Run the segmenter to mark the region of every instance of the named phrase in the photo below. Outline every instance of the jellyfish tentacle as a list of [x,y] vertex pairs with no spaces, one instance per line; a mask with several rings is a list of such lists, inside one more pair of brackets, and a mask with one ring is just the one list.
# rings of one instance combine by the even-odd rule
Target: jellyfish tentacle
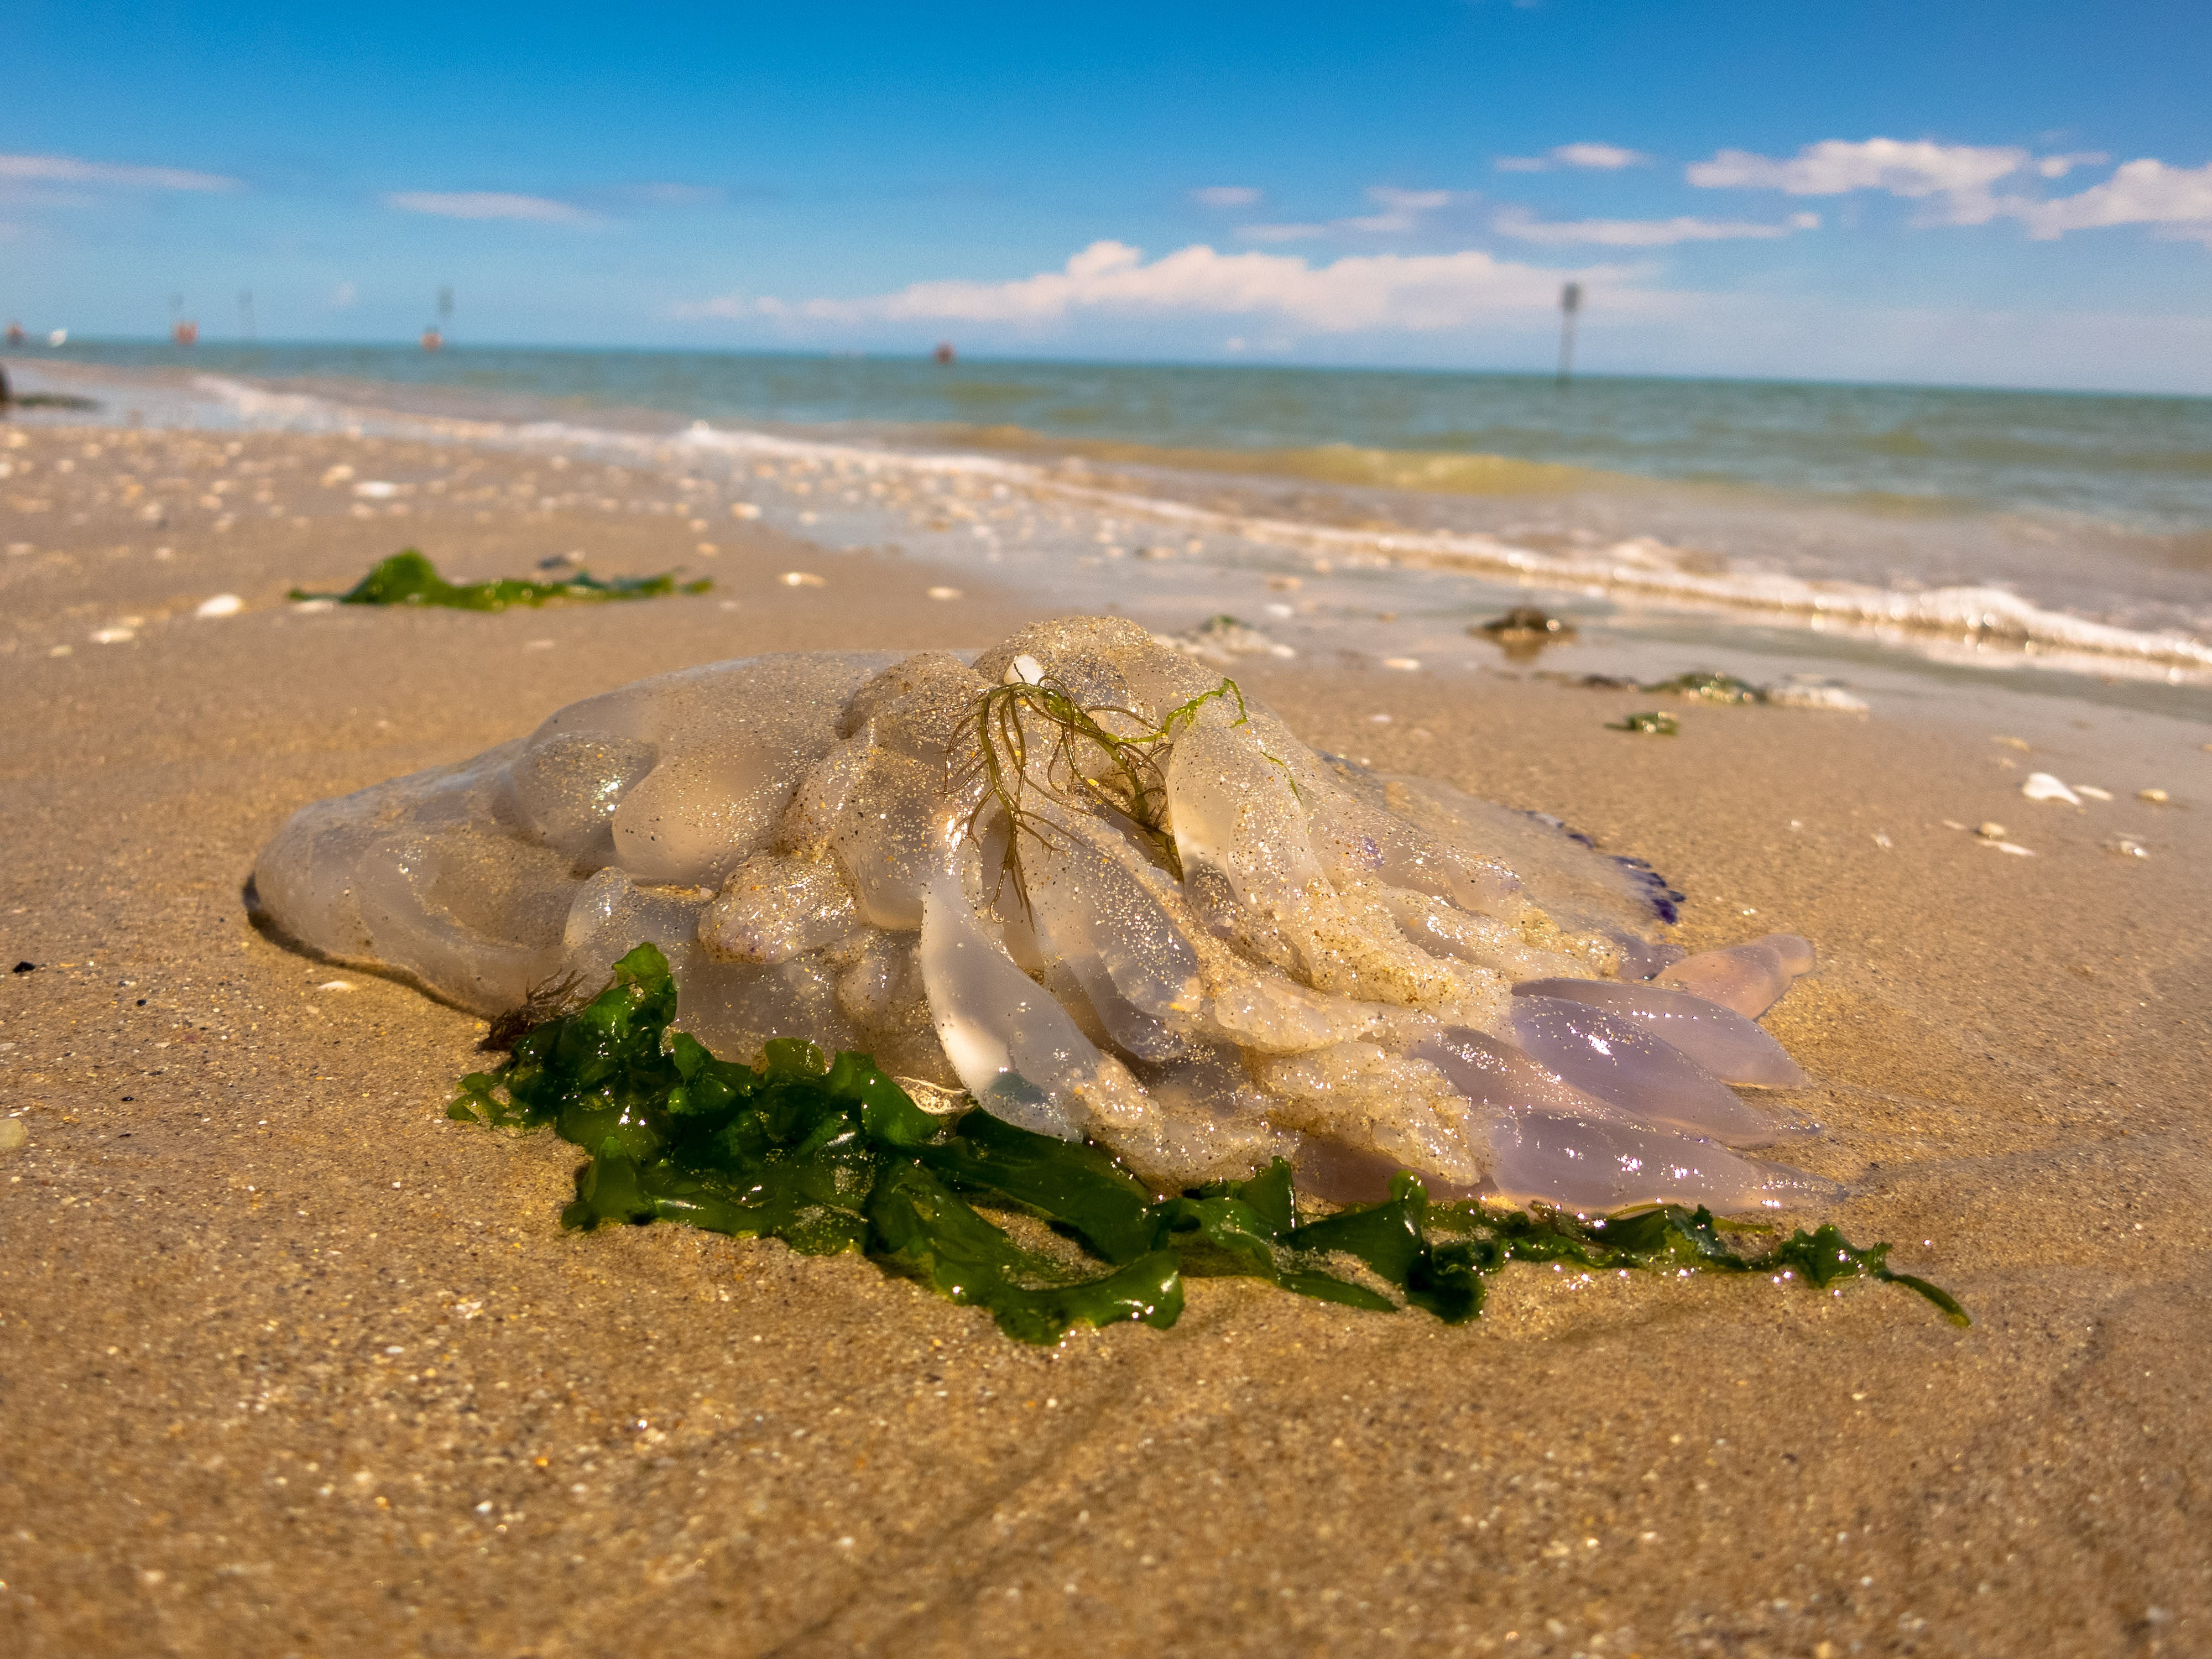
[[1659,971],[1655,983],[1699,996],[1729,1008],[1748,1019],[1757,1019],[1786,993],[1794,980],[1812,970],[1814,951],[1804,940],[1793,935],[1771,934],[1739,945],[1684,957]]
[[1545,997],[1580,1002],[1636,1024],[1674,1048],[1725,1084],[1778,1089],[1802,1088],[1809,1079],[1773,1037],[1734,1009],[1683,991],[1659,985],[1569,978],[1547,978],[1516,983],[1516,997]]
[[1768,1144],[1782,1133],[1781,1126],[1749,1106],[1690,1058],[1640,1026],[1587,1005],[1552,997],[1515,995],[1507,1018],[1512,1035],[1522,1048],[1581,1090],[1650,1124],[1706,1135],[1732,1146]]
[[1608,1211],[1641,1203],[1670,1203],[1705,1206],[1723,1212],[1785,1207],[1832,1197],[1841,1190],[1834,1183],[1789,1167],[1744,1156],[1713,1141],[1629,1121],[1533,1109],[1523,1113],[1498,1113],[1486,1125],[1491,1182],[1500,1196],[1516,1200],[1540,1200],[1583,1211]]

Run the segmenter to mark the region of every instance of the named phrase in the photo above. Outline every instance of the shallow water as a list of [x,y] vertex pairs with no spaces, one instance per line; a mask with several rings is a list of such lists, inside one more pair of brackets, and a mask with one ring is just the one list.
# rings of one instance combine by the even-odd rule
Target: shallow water
[[[892,360],[639,352],[315,347],[176,349],[95,343],[14,362],[23,386],[89,392],[117,416],[164,424],[394,430],[612,459],[744,495],[769,524],[831,547],[896,546],[1045,592],[1075,609],[1228,609],[1297,649],[1494,660],[1463,629],[1518,597],[1572,617],[1585,647],[1687,635],[1700,649],[1778,653],[1820,672],[1840,637],[1881,665],[2077,672],[2182,687],[2212,681],[2212,400],[1910,388],[1591,380],[1567,390],[1525,376],[1016,362],[936,365]],[[1556,660],[1618,672],[1586,649]],[[1251,576],[1276,589],[1254,605]]]
[[1457,373],[981,360],[943,367],[919,359],[658,351],[322,346],[173,346],[91,342],[25,361],[175,368],[259,380],[346,380],[561,406],[573,418],[584,410],[636,409],[719,422],[901,431],[918,441],[1053,450],[1071,441],[1144,447],[1165,463],[1178,451],[1237,454],[1255,471],[1480,495],[1626,485],[1639,478],[1747,487],[1937,512],[2051,510],[2136,529],[2212,532],[2212,399],[1951,388],[1586,377],[1564,394],[1550,377]]

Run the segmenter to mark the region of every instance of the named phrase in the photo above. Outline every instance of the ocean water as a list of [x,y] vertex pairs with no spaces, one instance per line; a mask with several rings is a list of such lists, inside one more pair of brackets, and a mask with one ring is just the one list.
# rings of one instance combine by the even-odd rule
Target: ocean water
[[[618,453],[675,470],[751,479],[769,519],[830,545],[895,545],[1052,586],[1069,600],[1195,597],[1208,570],[1298,578],[1298,599],[1266,601],[1278,633],[1310,633],[1328,611],[1316,586],[1354,583],[1347,613],[1454,618],[1518,595],[1601,631],[1814,634],[1932,660],[2199,684],[2212,672],[2212,399],[1773,383],[1528,376],[1227,367],[479,348],[170,345],[86,342],[9,359],[21,385],[86,391],[118,415],[216,424],[374,425]],[[987,503],[969,516],[916,501],[943,488]]]

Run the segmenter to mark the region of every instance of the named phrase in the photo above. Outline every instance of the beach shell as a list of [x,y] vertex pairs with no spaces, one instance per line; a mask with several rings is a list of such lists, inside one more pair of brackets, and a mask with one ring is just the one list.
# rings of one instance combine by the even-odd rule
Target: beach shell
[[1035,625],[969,661],[945,653],[787,654],[705,665],[585,699],[485,755],[301,809],[259,856],[253,890],[269,923],[329,959],[396,973],[479,1015],[504,1015],[562,982],[594,989],[634,945],[658,945],[681,986],[679,1024],[719,1054],[750,1060],[775,1036],[866,1052],[924,1091],[963,1090],[985,1109],[1042,1134],[1098,1140],[1163,1191],[1249,1173],[1278,1153],[1335,1176],[1340,1199],[1395,1166],[1453,1191],[1486,1190],[1585,1206],[1664,1200],[1735,1209],[1780,1205],[1826,1189],[1807,1176],[1743,1154],[1792,1127],[1727,1086],[1797,1087],[1805,1076],[1753,1020],[1812,964],[1810,947],[1785,934],[1690,958],[1662,940],[1682,896],[1640,860],[1605,855],[1557,821],[1314,752],[1213,669],[1121,619],[1076,618]]

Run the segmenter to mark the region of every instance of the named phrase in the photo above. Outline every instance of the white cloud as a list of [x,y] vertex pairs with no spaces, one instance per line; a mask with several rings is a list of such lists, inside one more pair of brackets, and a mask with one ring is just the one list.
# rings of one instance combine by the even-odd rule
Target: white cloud
[[210,192],[226,191],[240,187],[239,179],[177,168],[105,163],[57,155],[0,155],[0,181]]
[[1259,223],[1239,227],[1236,233],[1241,240],[1265,243],[1281,243],[1334,234],[1396,234],[1418,230],[1423,216],[1462,199],[1461,193],[1445,190],[1410,190],[1379,185],[1364,191],[1369,200],[1383,210],[1375,214],[1345,217],[1325,222]]
[[1778,160],[1741,150],[1722,150],[1707,161],[1691,164],[1685,173],[1689,183],[1704,188],[1774,188],[1792,195],[1836,195],[1868,188],[1930,204],[1923,223],[1985,224],[2000,211],[1990,186],[2031,164],[2030,152],[2014,146],[1982,147],[1875,137],[1863,141],[1830,140],[1807,146],[1794,158]]
[[1632,149],[1596,142],[1581,142],[1559,147],[1549,153],[1555,161],[1565,166],[1596,170],[1617,170],[1636,165],[1648,164],[1651,159],[1649,155]]
[[2044,200],[2021,194],[1996,195],[1992,188],[2000,179],[2032,173],[2047,180],[2064,178],[2076,167],[2102,164],[2107,158],[2100,153],[2075,153],[2038,158],[2016,147],[1978,147],[1876,138],[1861,142],[1831,140],[1806,147],[1794,158],[1780,161],[1742,151],[1725,150],[1686,169],[1689,183],[1705,187],[1772,188],[1795,195],[1829,195],[1869,188],[1929,203],[1921,223],[1978,225],[2002,217],[2019,220],[2036,240],[2052,240],[2075,230],[2135,224],[2162,227],[2170,235],[2212,243],[2212,163],[2191,170],[2147,158],[2124,162],[2106,181],[2068,197]]
[[2030,153],[2015,147],[1978,147],[1875,137],[1862,142],[1829,140],[1805,147],[1794,159],[1778,160],[1741,150],[1722,150],[1708,161],[1691,164],[1686,173],[1691,185],[1709,188],[1771,188],[1796,195],[1832,195],[1871,187],[1914,199],[1982,188],[2028,164]]
[[1225,254],[1203,244],[1185,247],[1147,264],[1139,248],[1102,240],[1076,254],[1060,269],[1006,282],[938,281],[916,283],[895,293],[857,300],[817,299],[795,302],[731,295],[678,308],[688,318],[750,318],[842,325],[916,321],[1007,325],[1035,330],[1092,315],[1150,318],[1249,316],[1273,319],[1324,335],[1368,331],[1424,331],[1463,327],[1553,311],[1563,276],[1608,286],[1607,302],[1616,312],[1636,310],[1644,297],[1632,284],[1636,273],[1609,266],[1567,272],[1505,262],[1478,250],[1415,256],[1350,256],[1318,266],[1301,257],[1252,251]]
[[1559,146],[1540,157],[1499,157],[1494,164],[1498,171],[1515,173],[1539,173],[1565,167],[1610,171],[1650,163],[1653,158],[1642,152],[1602,143],[1584,141]]
[[1697,241],[1780,239],[1820,227],[1820,216],[1801,212],[1781,224],[1709,221],[1689,217],[1650,221],[1600,219],[1557,222],[1540,222],[1524,209],[1509,209],[1497,215],[1493,228],[1502,234],[1543,246],[1592,245],[1620,247],[1658,247]]
[[1262,200],[1263,192],[1256,187],[1231,185],[1215,185],[1194,189],[1189,193],[1190,199],[1200,205],[1215,208],[1229,208],[1251,206]]
[[2132,224],[2152,224],[2168,228],[2172,234],[2212,242],[2212,162],[2195,169],[2174,168],[2155,160],[2143,159],[2123,163],[2106,181],[2069,197],[2039,202],[2008,198],[1999,204],[1999,210],[2022,222],[2033,239],[2051,240],[2070,231]]
[[2080,152],[2047,156],[2036,162],[2036,172],[2043,178],[2051,179],[2063,178],[2077,167],[2103,165],[2110,161],[2109,154],[2103,152]]
[[1379,214],[1350,218],[1337,222],[1346,228],[1368,234],[1393,234],[1416,229],[1420,216],[1449,205],[1455,198],[1455,192],[1443,190],[1411,191],[1387,186],[1375,186],[1365,192],[1369,199],[1384,210]]
[[1258,223],[1238,227],[1235,234],[1241,239],[1259,243],[1275,244],[1319,238],[1330,234],[1331,227],[1325,222],[1284,222],[1280,223]]
[[448,193],[411,191],[390,193],[382,198],[386,206],[401,211],[468,221],[506,220],[581,227],[600,224],[599,216],[565,202],[522,194],[483,191]]

